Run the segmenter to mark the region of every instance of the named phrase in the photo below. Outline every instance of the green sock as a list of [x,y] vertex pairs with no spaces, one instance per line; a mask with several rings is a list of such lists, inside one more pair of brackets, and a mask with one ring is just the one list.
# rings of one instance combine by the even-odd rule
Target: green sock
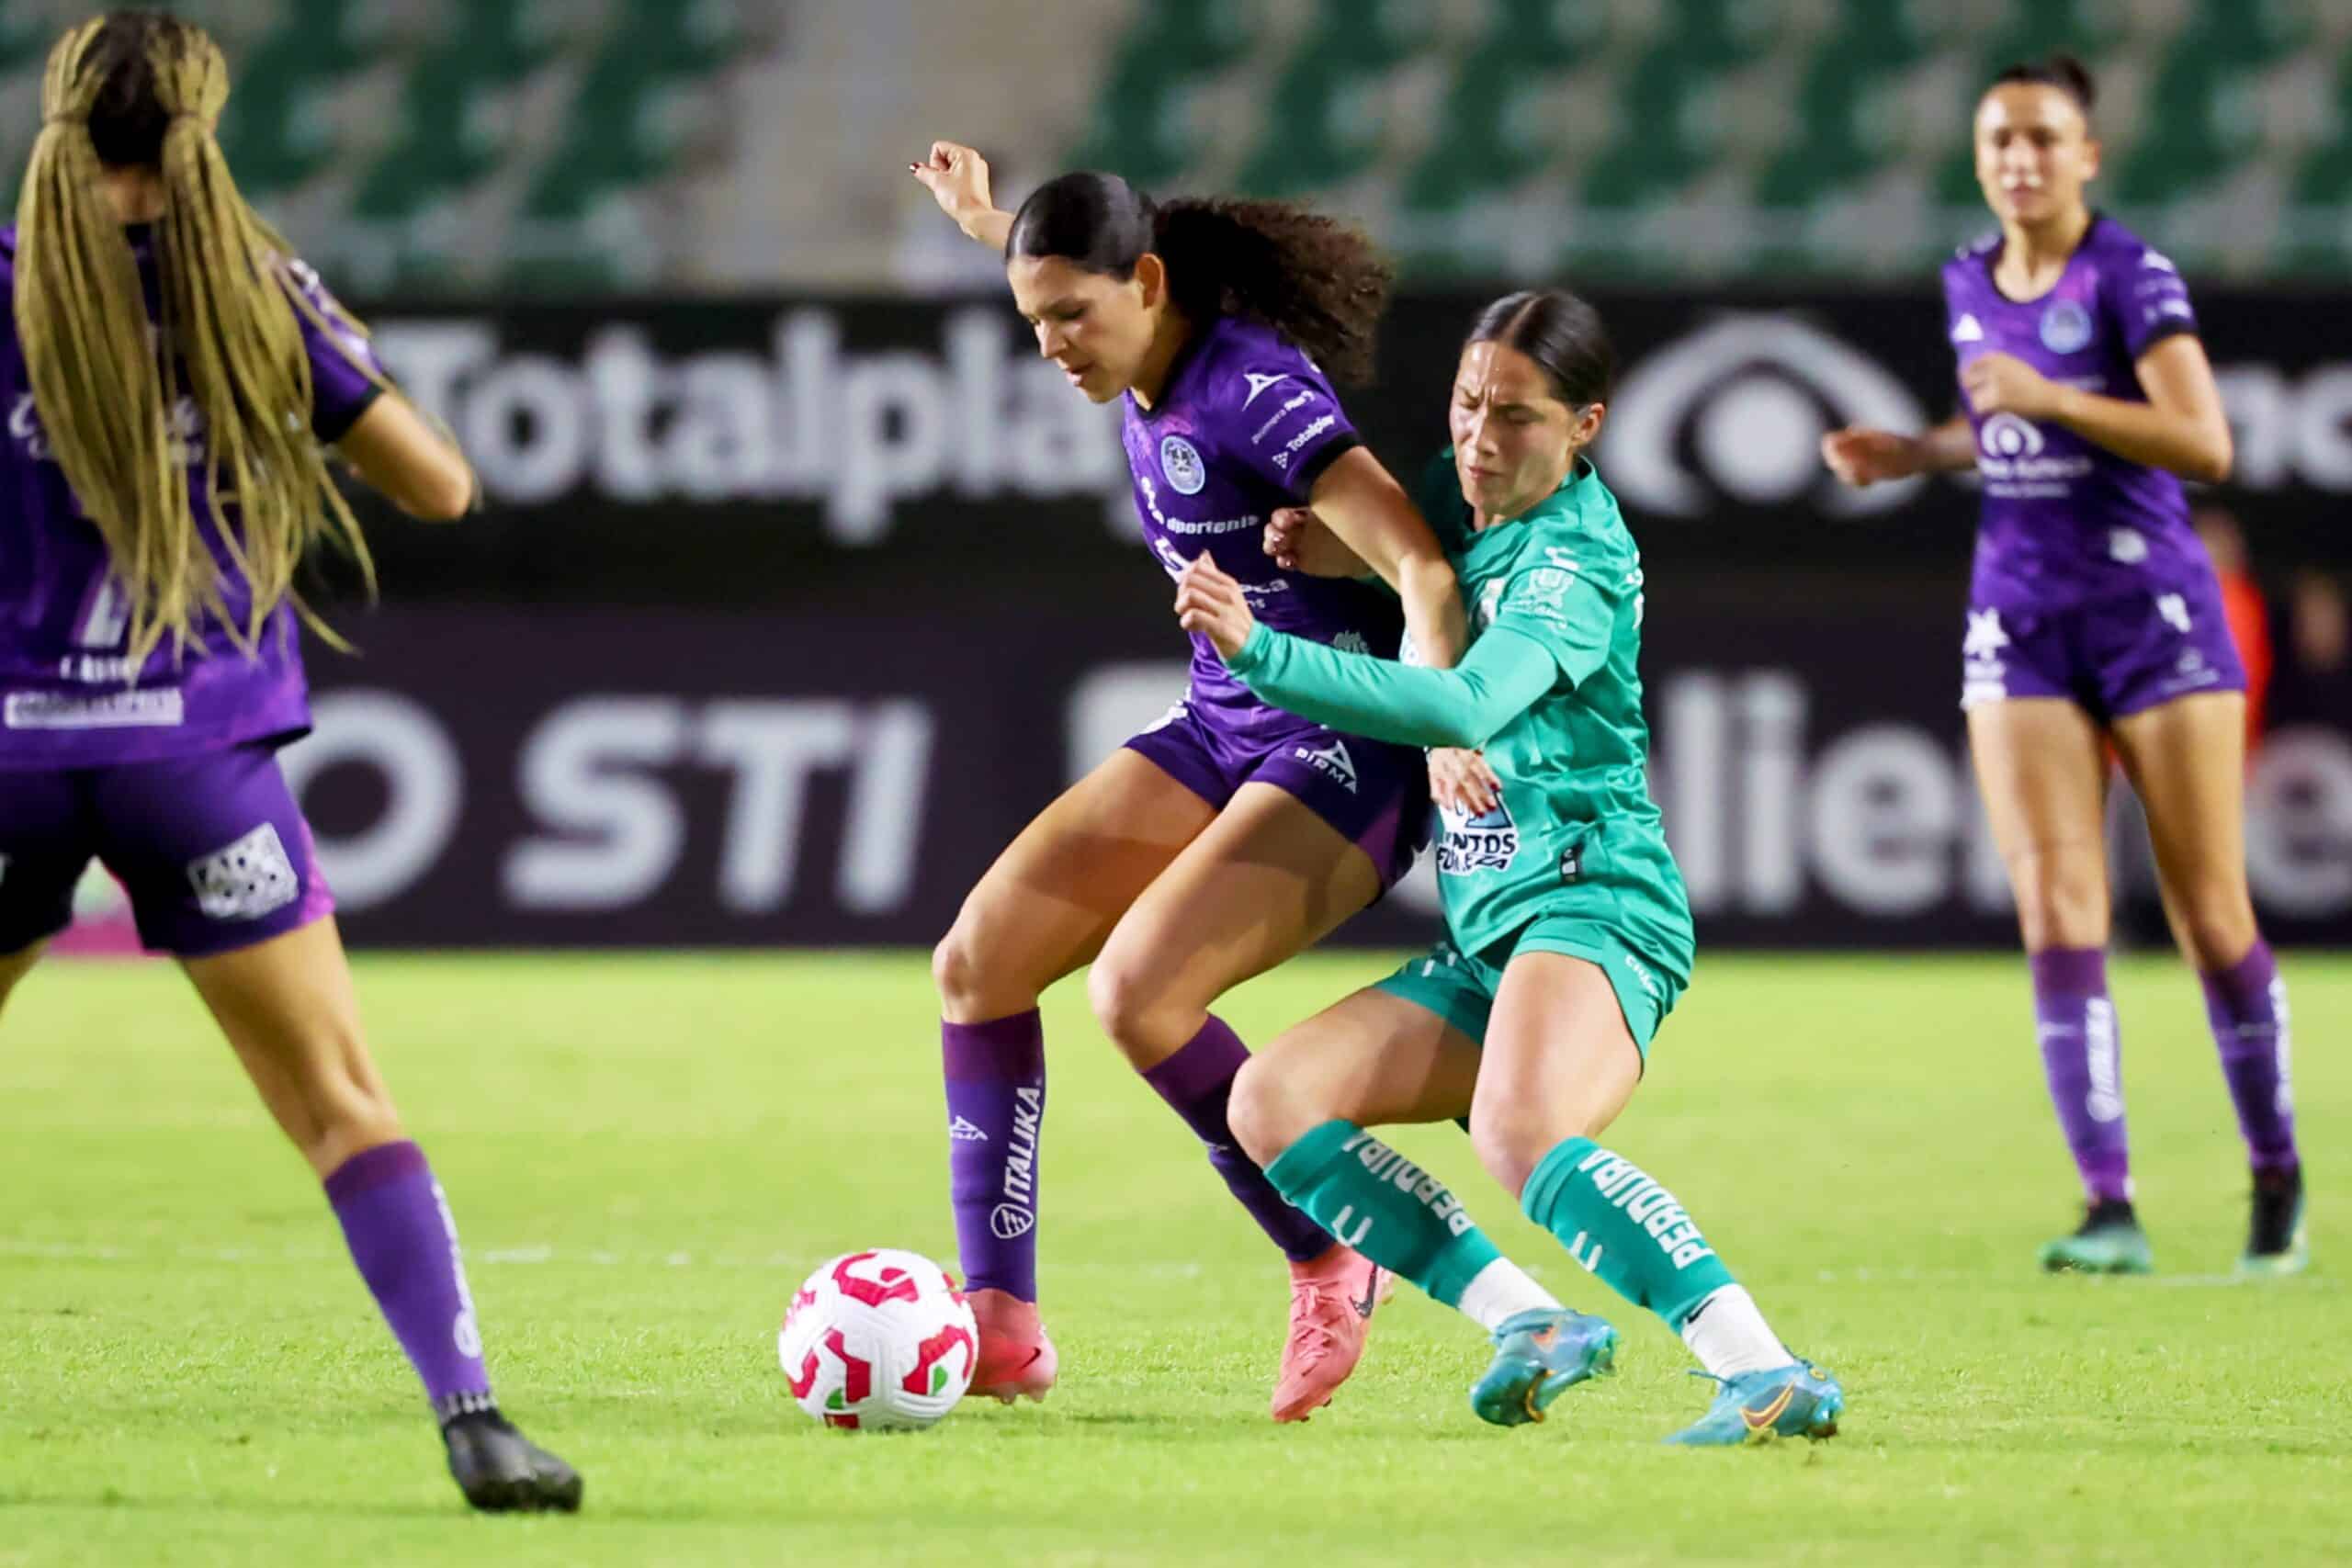
[[1674,1196],[1633,1164],[1585,1137],[1566,1140],[1549,1152],[1530,1178],[1521,1198],[1524,1213],[1560,1239],[1577,1261],[1634,1303],[1657,1313],[1678,1334],[1693,1308],[1715,1291],[1736,1281]]
[[1392,1149],[1351,1122],[1334,1120],[1309,1131],[1265,1169],[1268,1179],[1286,1201],[1309,1213],[1337,1239],[1449,1306],[1459,1307],[1464,1291],[1483,1269],[1501,1257],[1448,1189]]

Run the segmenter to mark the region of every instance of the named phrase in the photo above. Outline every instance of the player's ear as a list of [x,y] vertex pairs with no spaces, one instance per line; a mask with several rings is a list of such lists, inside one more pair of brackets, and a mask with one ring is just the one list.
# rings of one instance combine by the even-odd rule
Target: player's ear
[[2086,182],[2096,178],[2099,174],[2103,159],[2103,143],[2095,138],[2086,138],[2082,153],[2083,177]]
[[1145,252],[1136,262],[1132,280],[1138,288],[1142,305],[1148,310],[1156,310],[1165,302],[1168,290],[1168,275],[1165,263],[1156,253]]
[[1595,402],[1585,406],[1575,418],[1571,429],[1571,439],[1576,449],[1579,451],[1592,443],[1600,434],[1606,416],[1606,403]]

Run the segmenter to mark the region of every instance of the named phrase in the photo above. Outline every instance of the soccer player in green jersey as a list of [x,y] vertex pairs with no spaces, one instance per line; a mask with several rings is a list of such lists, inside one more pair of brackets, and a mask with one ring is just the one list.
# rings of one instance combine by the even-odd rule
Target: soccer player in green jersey
[[[1571,293],[1516,293],[1487,307],[1468,333],[1452,395],[1451,449],[1429,467],[1418,499],[1457,572],[1476,639],[1454,670],[1419,669],[1304,640],[1257,625],[1238,584],[1204,558],[1180,579],[1177,612],[1263,700],[1349,734],[1485,755],[1443,802],[1439,861],[1447,936],[1430,953],[1284,1033],[1243,1067],[1231,1099],[1230,1126],[1278,1190],[1347,1245],[1476,1319],[1493,1335],[1498,1354],[1471,1393],[1478,1416],[1499,1426],[1535,1421],[1565,1389],[1611,1368],[1619,1335],[1605,1320],[1566,1309],[1484,1237],[1454,1195],[1364,1129],[1464,1117],[1480,1162],[1589,1271],[1678,1331],[1721,1387],[1705,1416],[1669,1440],[1701,1446],[1834,1433],[1845,1397],[1835,1379],[1788,1351],[1683,1207],[1651,1176],[1595,1141],[1631,1100],[1654,1032],[1689,979],[1694,945],[1686,894],[1645,784],[1646,734],[1636,668],[1644,603],[1640,558],[1610,492],[1581,452],[1600,431],[1614,359],[1597,312]],[[1306,514],[1270,526],[1266,547],[1308,572],[1361,570]]]

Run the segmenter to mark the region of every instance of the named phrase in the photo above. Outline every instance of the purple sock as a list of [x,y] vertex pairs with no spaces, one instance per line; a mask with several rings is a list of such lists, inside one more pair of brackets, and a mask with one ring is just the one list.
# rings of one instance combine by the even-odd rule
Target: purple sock
[[2030,955],[2040,1043],[2050,1093],[2087,1194],[2092,1201],[2128,1201],[2132,1196],[2124,1104],[2120,1071],[2120,1032],[2107,986],[2103,949],[2051,949]]
[[2293,1170],[2299,1166],[2291,1097],[2290,1020],[2285,987],[2267,943],[2258,938],[2245,956],[2232,967],[2202,976],[2207,1011],[2253,1169],[2259,1174]]
[[951,1192],[966,1290],[1000,1289],[1027,1303],[1036,1301],[1035,1230],[1037,1212],[1038,1158],[1046,1084],[1040,1015],[1035,1009],[978,1024],[942,1023],[942,1040],[950,1142]]
[[455,1219],[422,1151],[411,1141],[373,1147],[349,1158],[326,1178],[324,1186],[359,1272],[422,1381],[437,1416],[444,1419],[491,1404],[479,1327],[463,1269]]
[[1170,1057],[1144,1072],[1143,1077],[1207,1145],[1208,1158],[1236,1197],[1283,1254],[1293,1262],[1307,1262],[1333,1247],[1332,1237],[1304,1211],[1294,1207],[1273,1188],[1262,1170],[1235,1141],[1227,1119],[1232,1081],[1249,1057],[1247,1047],[1226,1023],[1211,1014],[1196,1035]]

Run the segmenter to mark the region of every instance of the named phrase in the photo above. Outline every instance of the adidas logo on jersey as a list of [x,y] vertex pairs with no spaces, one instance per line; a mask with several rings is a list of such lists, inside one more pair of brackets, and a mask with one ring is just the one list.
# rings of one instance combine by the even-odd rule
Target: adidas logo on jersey
[[1294,758],[1306,762],[1319,772],[1338,782],[1351,795],[1358,792],[1358,782],[1355,765],[1343,741],[1335,739],[1329,747],[1315,750],[1302,745],[1295,749]]
[[957,1115],[951,1122],[948,1132],[952,1141],[966,1142],[989,1142],[987,1133],[965,1117]]
[[1982,326],[1973,313],[1964,312],[1951,331],[1951,339],[1954,344],[1981,342],[1984,335]]

